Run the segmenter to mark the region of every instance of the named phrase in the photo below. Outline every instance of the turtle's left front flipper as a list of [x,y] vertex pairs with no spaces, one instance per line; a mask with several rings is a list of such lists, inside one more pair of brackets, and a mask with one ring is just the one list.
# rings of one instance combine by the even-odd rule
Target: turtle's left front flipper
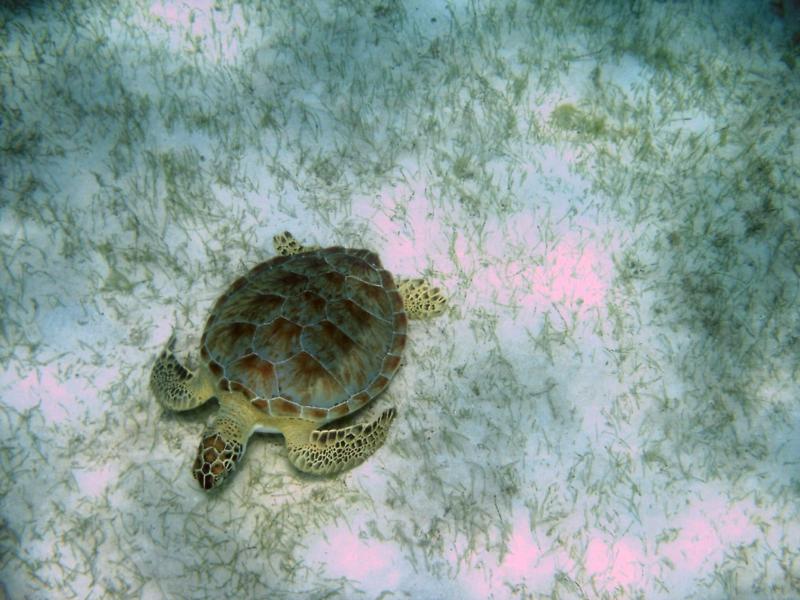
[[359,424],[341,429],[316,430],[313,423],[298,421],[283,428],[286,439],[289,459],[299,471],[320,475],[334,474],[357,465],[374,453],[385,441],[390,426],[396,414],[395,408],[384,411],[375,421],[368,424]]

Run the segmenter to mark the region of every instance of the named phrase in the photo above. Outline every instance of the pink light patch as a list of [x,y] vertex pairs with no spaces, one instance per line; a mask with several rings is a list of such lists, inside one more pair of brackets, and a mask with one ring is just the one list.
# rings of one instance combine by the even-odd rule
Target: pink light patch
[[97,469],[93,470],[77,469],[73,469],[72,472],[83,495],[91,497],[98,497],[108,488],[109,482],[117,477],[117,470],[108,465],[104,465]]
[[[541,558],[541,551],[531,535],[527,518],[523,515],[517,515],[512,536],[509,545],[509,552],[502,564],[505,575],[512,579],[518,579],[526,576],[536,569],[536,566]],[[544,566],[548,576],[554,574],[554,564]],[[543,565],[539,565],[540,570]]]
[[551,251],[544,256],[543,264],[533,269],[531,286],[534,295],[540,297],[543,304],[554,304],[565,307],[570,310],[581,313],[604,304],[604,300],[612,272],[612,265],[608,257],[593,244],[589,243],[582,244],[573,236],[568,235],[558,241]]
[[450,259],[444,252],[447,236],[442,230],[440,221],[432,217],[426,181],[410,179],[386,187],[373,197],[364,197],[354,200],[353,210],[354,214],[367,215],[375,231],[387,239],[387,244],[381,252],[385,266],[398,272],[419,272],[424,266],[429,264],[439,271],[446,272],[450,267]]
[[578,234],[567,233],[541,255],[533,253],[528,260],[519,257],[504,263],[501,260],[508,250],[505,236],[499,232],[487,236],[486,244],[487,252],[491,249],[496,259],[487,261],[487,257],[475,256],[464,237],[457,236],[454,247],[457,264],[466,271],[476,271],[471,284],[477,294],[501,305],[517,306],[534,311],[552,311],[554,306],[567,310],[561,312],[562,317],[581,316],[588,311],[604,306],[606,292],[613,274],[613,264],[607,254],[594,243],[582,240]]
[[610,562],[610,549],[604,541],[598,538],[594,538],[589,543],[586,554],[586,569],[592,575],[601,573],[608,569]]
[[643,553],[638,542],[634,539],[624,538],[615,543],[612,554],[613,560],[611,571],[611,580],[617,584],[625,586],[628,585],[640,586],[644,585],[643,571],[641,566],[644,560]]
[[672,542],[662,549],[663,554],[668,557],[679,570],[698,570],[705,561],[721,557],[722,545],[711,525],[703,517],[688,519],[677,539]]
[[76,406],[77,402],[76,396],[69,391],[83,391],[84,387],[77,384],[78,380],[74,379],[63,381],[59,379],[55,370],[49,366],[44,366],[36,369],[20,380],[17,389],[18,394],[13,394],[10,400],[11,405],[21,409],[30,407],[38,404],[43,415],[49,422],[61,422],[69,416],[70,408]]
[[359,537],[357,533],[349,529],[342,527],[329,531],[325,537],[310,548],[309,556],[325,564],[327,572],[335,577],[345,577],[359,582],[362,587],[371,593],[377,594],[384,590],[396,588],[400,578],[399,570],[401,559],[396,548],[390,544],[377,542],[369,542]]
[[675,539],[660,546],[659,553],[667,558],[681,571],[693,570],[698,572],[711,568],[715,564],[722,560],[726,549],[732,545],[749,544],[759,536],[758,528],[751,521],[748,514],[753,505],[749,500],[730,505],[724,497],[714,497],[700,502],[680,518],[676,519],[676,527],[680,532]]
[[459,540],[447,555],[453,569],[460,573],[459,580],[463,588],[462,598],[477,599],[489,598],[507,585],[515,586],[524,583],[528,589],[542,591],[549,589],[558,572],[572,573],[575,569],[575,564],[566,551],[557,544],[543,531],[537,529],[536,540],[530,529],[529,518],[523,509],[517,508],[514,512],[514,526],[507,553],[499,564],[496,561],[496,553],[484,550],[478,551],[467,561],[467,569],[458,563],[464,560],[467,544],[466,540]]
[[239,45],[240,32],[244,26],[243,16],[240,9],[235,6],[229,11],[216,10],[214,0],[192,0],[181,2],[174,2],[167,0],[156,0],[150,4],[148,12],[150,20],[155,16],[168,31],[170,44],[173,49],[191,50],[193,52],[200,47],[204,57],[217,62],[221,61],[232,62],[240,58]]
[[400,265],[411,264],[412,266],[417,253],[414,242],[407,238],[399,237],[391,241],[391,248],[389,252],[387,252],[387,256],[391,256],[392,262]]
[[211,27],[205,13],[213,9],[213,3],[209,0],[196,1],[187,3],[155,2],[151,4],[150,9],[151,14],[160,18],[173,27],[178,27],[196,36],[204,36],[211,32]]
[[645,561],[644,552],[639,542],[632,538],[621,538],[609,546],[601,537],[595,537],[588,543],[585,560],[585,567],[588,573],[597,581],[598,585],[607,591],[611,591],[620,587],[641,587],[644,583],[644,575],[642,566]]
[[748,500],[749,501],[736,503],[734,506],[728,507],[717,522],[717,527],[720,537],[729,544],[749,544],[756,540],[759,536],[759,529],[750,519],[750,514],[753,509],[752,501]]

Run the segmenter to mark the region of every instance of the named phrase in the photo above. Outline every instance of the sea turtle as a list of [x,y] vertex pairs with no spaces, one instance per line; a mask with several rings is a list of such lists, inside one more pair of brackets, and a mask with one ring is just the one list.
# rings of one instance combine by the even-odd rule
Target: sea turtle
[[209,316],[200,343],[201,364],[195,372],[186,368],[174,357],[174,334],[152,368],[150,386],[161,405],[176,412],[193,409],[215,396],[219,402],[218,414],[203,434],[192,473],[205,491],[219,486],[242,458],[249,438],[255,432],[283,433],[291,462],[301,471],[316,474],[332,474],[359,464],[383,444],[396,411],[391,407],[370,424],[359,424],[339,429],[319,429],[323,425],[359,410],[384,390],[399,368],[406,338],[407,318],[433,317],[443,310],[446,302],[439,290],[418,279],[397,282],[370,250],[338,247],[304,249],[287,231],[273,238],[278,256],[260,264],[235,281],[217,301]]

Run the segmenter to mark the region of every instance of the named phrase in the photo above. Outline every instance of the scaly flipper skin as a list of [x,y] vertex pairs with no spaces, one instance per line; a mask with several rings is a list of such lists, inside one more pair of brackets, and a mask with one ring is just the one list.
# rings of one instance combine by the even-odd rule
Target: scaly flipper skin
[[259,412],[248,403],[234,397],[230,394],[222,393],[220,399],[220,409],[215,419],[204,432],[192,470],[193,475],[203,489],[207,491],[219,486],[235,468],[245,452],[248,441],[256,426],[263,418],[263,414]]
[[337,473],[361,463],[378,449],[384,442],[396,413],[395,409],[391,408],[382,413],[378,419],[368,424],[359,424],[341,429],[316,430],[313,423],[299,421],[282,427],[286,439],[289,459],[298,470],[317,475],[328,475]]
[[405,311],[411,319],[422,319],[431,318],[439,315],[445,310],[447,302],[444,296],[438,288],[433,287],[425,281],[421,279],[403,280],[397,279],[398,291],[399,291],[403,299]]
[[303,246],[290,232],[286,231],[273,237],[273,246],[276,252],[280,256],[288,256],[316,249],[319,247],[315,246]]
[[215,383],[209,375],[206,368],[202,368],[195,372],[189,370],[178,361],[174,354],[175,337],[173,335],[153,366],[150,379],[150,386],[159,403],[165,408],[175,411],[185,411],[198,407],[213,397]]

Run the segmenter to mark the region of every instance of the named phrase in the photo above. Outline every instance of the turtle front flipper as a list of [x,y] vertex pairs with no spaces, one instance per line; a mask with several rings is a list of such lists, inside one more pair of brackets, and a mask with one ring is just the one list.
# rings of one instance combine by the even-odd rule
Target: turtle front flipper
[[243,456],[248,441],[260,419],[260,414],[247,402],[237,401],[236,394],[226,394],[220,396],[220,408],[215,419],[204,432],[192,470],[195,478],[204,490],[210,490],[219,486],[234,469]]
[[174,354],[175,337],[173,335],[153,366],[150,379],[150,386],[159,403],[166,408],[175,411],[182,411],[189,410],[201,405],[214,396],[214,382],[208,370],[204,367],[195,372],[189,370],[178,361]]
[[341,429],[316,430],[313,423],[299,420],[288,423],[282,427],[286,439],[289,459],[299,471],[320,475],[334,474],[357,465],[376,451],[385,441],[389,427],[396,414],[395,409],[391,408],[382,413],[378,419],[366,425],[359,424]]

